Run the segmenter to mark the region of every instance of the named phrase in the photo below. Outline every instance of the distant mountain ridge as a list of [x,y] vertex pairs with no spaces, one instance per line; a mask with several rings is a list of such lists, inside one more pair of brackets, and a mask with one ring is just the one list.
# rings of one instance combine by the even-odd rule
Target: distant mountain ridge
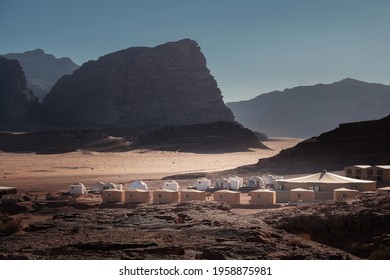
[[64,75],[70,74],[80,67],[76,64],[68,57],[58,58],[50,54],[46,54],[42,49],[35,49],[37,50],[27,51],[23,53],[9,53],[2,56],[10,59],[14,59],[19,61],[25,74],[27,80],[28,88],[32,90],[37,97],[42,100],[56,82],[60,78]]
[[341,123],[379,119],[390,114],[390,86],[374,83],[368,83],[348,78],[338,82],[327,84],[319,84],[311,86],[302,86],[284,90],[284,91],[275,91],[260,95],[253,99],[245,101],[231,102],[226,104],[232,111],[237,121],[250,129],[265,132],[268,136],[281,137],[296,137],[307,138],[335,128]]

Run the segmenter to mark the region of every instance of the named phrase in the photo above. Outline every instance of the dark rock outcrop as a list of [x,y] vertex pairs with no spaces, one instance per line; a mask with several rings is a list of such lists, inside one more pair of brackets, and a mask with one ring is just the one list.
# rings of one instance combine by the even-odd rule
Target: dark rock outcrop
[[[45,221],[30,221],[23,234],[2,237],[2,248],[0,258],[7,259],[135,259],[143,260],[156,259],[256,259],[260,260],[293,259],[357,259],[353,255],[300,237],[269,226],[260,219],[247,215],[234,214],[228,205],[210,201],[194,202],[162,205],[154,204],[144,204],[139,206],[104,204],[83,209],[76,208],[77,203],[57,205],[54,209],[49,203],[34,206],[33,215],[51,215],[52,219]],[[41,207],[40,211],[35,209]]]
[[65,76],[58,81],[43,101],[43,107],[46,120],[56,125],[100,127],[121,124],[137,126],[156,124],[160,126],[182,124],[207,123],[217,121],[233,121],[234,117],[230,110],[225,106],[215,80],[206,66],[206,61],[196,42],[188,39],[167,43],[153,48],[143,47],[133,47],[103,56],[96,61],[90,61],[84,64],[71,75]]
[[374,165],[390,163],[390,115],[380,120],[341,124],[337,129],[324,133],[317,137],[306,140],[291,148],[282,151],[277,155],[271,158],[261,159],[256,165],[243,167],[242,170],[260,170],[288,174],[312,172],[326,168],[328,170],[338,170],[342,169],[346,166],[357,164],[369,164]]
[[42,49],[37,49],[32,51],[28,51],[23,53],[10,53],[3,56],[9,59],[14,59],[19,61],[26,76],[27,82],[27,87],[32,90],[39,100],[43,100],[44,96],[48,93],[57,80],[64,75],[73,73],[79,66],[73,62],[70,58],[64,57],[59,59],[50,54],[46,54]]
[[120,152],[132,150],[131,143],[123,137],[111,137],[97,129],[75,129],[73,130],[64,130],[40,132],[13,133],[11,132],[0,132],[0,151],[9,152],[15,152],[49,154],[55,154],[71,152],[78,150],[87,151],[110,152]]
[[351,79],[345,79],[331,84],[320,84],[312,86],[302,86],[284,90],[283,92],[276,91],[260,95],[253,99],[246,101],[227,103],[227,106],[232,110],[237,121],[252,130],[264,132],[269,136],[279,137],[277,136],[308,138],[330,130],[335,128],[342,123],[380,119],[390,114],[390,86],[379,84],[363,82]]
[[244,128],[236,123],[224,122],[221,121],[208,124],[181,125],[175,126],[168,126],[139,137],[137,143],[137,147],[142,147],[160,150],[170,150],[172,151],[209,153],[230,152],[247,151],[251,148],[269,149],[260,142],[258,138],[251,130]]
[[38,103],[37,99],[32,92],[26,87],[27,85],[26,79],[18,61],[6,59],[7,58],[0,57],[0,125],[9,124],[15,124],[28,122],[36,120]]
[[358,198],[344,202],[329,202],[311,206],[304,206],[296,208],[287,208],[283,211],[263,213],[255,216],[263,219],[270,226],[285,230],[291,233],[297,234],[307,239],[322,243],[348,252],[361,258],[370,259],[390,259],[390,194],[364,194]]

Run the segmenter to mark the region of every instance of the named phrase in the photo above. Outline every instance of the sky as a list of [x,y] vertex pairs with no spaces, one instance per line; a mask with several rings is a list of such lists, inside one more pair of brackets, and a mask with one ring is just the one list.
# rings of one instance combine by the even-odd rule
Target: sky
[[390,84],[390,0],[212,0],[85,0],[81,1],[67,0],[0,0],[0,54],[25,51],[39,48],[58,57],[69,57],[79,65],[89,60],[95,60],[108,53],[134,46],[153,46],[189,37],[198,42],[207,61],[207,65],[221,90],[225,102],[246,100],[266,92],[304,85],[335,82],[348,77],[369,82]]

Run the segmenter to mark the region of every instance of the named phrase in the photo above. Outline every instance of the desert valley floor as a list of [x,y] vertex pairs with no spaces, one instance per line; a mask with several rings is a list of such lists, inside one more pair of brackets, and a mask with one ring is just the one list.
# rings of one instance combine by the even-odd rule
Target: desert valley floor
[[[138,205],[101,203],[101,195],[89,195],[71,200],[55,200],[47,199],[67,190],[70,183],[81,182],[88,186],[98,181],[125,183],[135,180],[144,180],[152,190],[162,186],[163,177],[178,174],[206,172],[209,178],[216,179],[220,174],[212,172],[231,169],[243,165],[256,163],[258,159],[273,156],[281,150],[295,145],[301,139],[280,139],[264,142],[271,150],[254,150],[250,152],[203,154],[138,150],[120,153],[77,152],[51,155],[16,153],[0,153],[0,185],[17,187],[19,202],[16,206],[0,206],[0,259],[298,259],[390,259],[390,194],[371,194],[345,202],[324,202],[310,206],[287,206],[261,209],[245,206],[233,208],[227,204],[208,200],[166,204],[142,204]],[[188,187],[195,179],[179,180],[181,186]],[[241,194],[242,198],[248,198],[247,194]]]

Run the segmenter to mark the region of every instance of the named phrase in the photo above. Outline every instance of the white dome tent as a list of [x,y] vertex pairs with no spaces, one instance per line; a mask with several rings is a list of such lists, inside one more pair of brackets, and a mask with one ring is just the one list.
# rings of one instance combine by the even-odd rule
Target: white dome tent
[[76,183],[69,186],[69,194],[72,195],[86,194],[87,192],[86,187],[81,183]]
[[264,188],[264,184],[265,185],[262,179],[258,176],[253,176],[251,177],[250,177],[248,181],[248,185],[249,187],[253,187]]
[[230,183],[228,179],[226,178],[222,178],[218,179],[215,183],[215,188],[224,189],[229,189],[230,187]]
[[128,190],[148,190],[148,188],[147,184],[142,181],[134,181],[130,183],[128,187]]
[[266,174],[261,177],[261,180],[262,178],[264,184],[266,185],[264,186],[273,187],[276,183],[276,179],[273,175],[267,174]]
[[118,189],[116,185],[113,183],[105,183],[103,186],[103,190]]
[[92,193],[93,193],[97,194],[102,192],[103,190],[103,186],[106,184],[103,182],[96,182],[96,183],[92,185],[90,189]]
[[178,191],[180,190],[180,188],[179,184],[175,181],[169,180],[171,181],[166,181],[163,186],[164,191],[165,190]]

